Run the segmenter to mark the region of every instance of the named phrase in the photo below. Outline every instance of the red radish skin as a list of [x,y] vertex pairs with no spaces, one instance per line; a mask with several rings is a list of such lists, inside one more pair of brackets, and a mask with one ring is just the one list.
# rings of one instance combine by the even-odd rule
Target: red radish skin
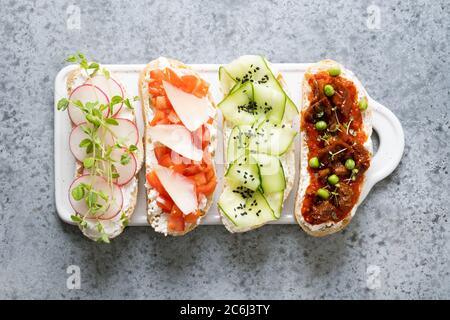
[[[135,176],[137,168],[137,163],[136,158],[134,154],[130,153],[125,149],[115,149],[111,154],[111,158],[116,161],[114,164],[119,175],[119,178],[114,182],[119,186],[125,185],[130,182],[133,177]],[[130,157],[129,163],[123,166],[120,162],[121,157],[124,153],[128,153]]]
[[137,145],[139,140],[139,136],[138,129],[135,123],[132,121],[128,119],[120,118],[115,118],[115,120],[117,120],[119,124],[116,126],[110,126],[110,128],[114,133],[117,137],[115,138],[124,139],[126,140],[124,141],[127,146],[132,144]]
[[96,190],[100,190],[106,193],[110,198],[113,192],[116,199],[115,203],[109,205],[107,211],[100,216],[96,217],[87,217],[88,219],[92,219],[109,220],[117,216],[121,212],[123,204],[123,197],[122,190],[119,186],[114,183],[112,185],[114,190],[110,190],[108,182],[103,178],[98,176],[82,175],[74,180],[70,186],[69,191],[69,200],[72,207],[79,215],[84,216],[88,210],[87,204],[86,204],[84,199],[79,201],[75,201],[72,197],[71,193],[73,188],[75,188],[78,184],[83,182],[88,184],[92,184]]
[[[69,99],[74,101],[79,100],[84,104],[87,102],[94,102],[98,101],[100,105],[101,104],[105,104],[109,105],[109,101],[108,97],[103,90],[98,87],[91,84],[84,84],[75,88],[70,94]],[[68,107],[68,111],[69,117],[73,124],[77,125],[83,122],[85,122],[85,118],[81,110],[77,107],[71,103],[70,103]],[[104,116],[108,116],[109,112],[109,107],[103,111]],[[90,98],[83,98],[83,90],[88,90],[84,95],[86,95]],[[96,95],[96,97],[93,96]]]
[[[125,96],[124,95],[124,91],[121,85],[115,80],[111,78],[111,80],[113,80],[117,85],[119,87],[122,94],[121,95],[121,96],[123,100]],[[122,109],[123,105],[123,101],[118,108],[116,112],[114,112],[113,117],[116,117]]]
[[[118,81],[111,77],[108,79],[103,75],[97,75],[93,78],[88,80],[86,84],[96,85],[94,86],[101,88],[111,102],[112,97],[117,95],[122,97],[123,100],[124,96],[124,91],[122,87]],[[116,117],[122,109],[123,103],[121,103],[114,106],[114,112],[113,117]]]

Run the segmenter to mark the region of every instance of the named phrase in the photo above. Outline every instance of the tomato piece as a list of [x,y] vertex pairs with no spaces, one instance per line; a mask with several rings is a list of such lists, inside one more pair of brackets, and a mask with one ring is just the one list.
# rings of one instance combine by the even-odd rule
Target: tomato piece
[[183,175],[187,176],[191,176],[196,174],[202,171],[201,167],[197,165],[193,164],[187,166],[186,167],[183,172]]
[[173,205],[173,206],[168,218],[168,226],[169,230],[173,231],[177,231],[179,232],[184,231],[185,227],[185,221],[183,213],[182,213],[176,205]]
[[199,80],[201,81],[198,81],[197,85],[192,92],[192,94],[193,94],[199,98],[202,98],[206,96],[208,92],[209,86],[204,80]]
[[202,216],[202,212],[199,210],[196,211],[189,214],[184,217],[185,221],[186,222],[191,223],[195,223],[200,216]]
[[197,189],[197,193],[202,193],[206,195],[209,195],[213,193],[215,189],[217,182],[215,175],[208,183],[200,186],[197,186],[196,191]]
[[150,171],[146,176],[147,181],[153,188],[157,190],[160,195],[166,198],[170,198],[170,197],[163,186],[159,180],[159,179],[154,171]]
[[153,96],[160,96],[164,94],[164,91],[160,88],[153,87],[149,87],[148,92],[149,90],[149,93]]
[[188,93],[192,93],[192,92],[195,88],[197,86],[198,78],[194,75],[183,75],[181,78],[183,85],[182,83],[181,89],[186,92]]
[[166,153],[168,154],[164,154],[158,162],[160,165],[165,167],[170,168],[173,164],[170,153]]
[[161,81],[165,79],[165,75],[163,71],[159,69],[155,69],[150,71],[150,76],[151,78],[156,80]]
[[184,231],[185,227],[185,221],[183,216],[178,216],[171,214],[169,214],[168,221],[168,226],[169,230],[174,231],[180,232]]
[[170,153],[171,150],[167,147],[163,145],[162,145],[154,147],[154,151],[155,155],[158,161],[159,162],[162,157],[167,154]]
[[207,181],[208,181],[212,180],[215,176],[215,172],[213,168],[211,167],[213,166],[209,167],[205,172],[205,174]]
[[176,72],[170,68],[167,68],[165,69],[167,77],[167,81],[169,82],[176,87],[181,87],[183,83],[182,81]]
[[183,164],[172,164],[170,168],[174,171],[180,174],[183,174],[184,170],[186,166]]
[[200,186],[206,184],[208,181],[204,173],[202,172],[201,172],[189,177],[195,182],[196,186]]
[[159,110],[157,110],[155,114],[155,115],[150,123],[150,126],[154,126],[159,123],[166,119],[166,114],[163,112]]
[[169,213],[170,213],[172,209],[174,204],[172,200],[170,199],[163,198],[161,195],[157,200],[156,202],[157,204],[164,212]]
[[155,102],[154,107],[159,110],[163,110],[168,109],[171,107],[170,103],[166,96],[157,96],[155,100]]

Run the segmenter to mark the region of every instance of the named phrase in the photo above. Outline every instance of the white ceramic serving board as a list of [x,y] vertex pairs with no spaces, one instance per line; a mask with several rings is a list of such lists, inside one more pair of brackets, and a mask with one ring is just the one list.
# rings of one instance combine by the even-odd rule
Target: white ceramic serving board
[[[57,212],[62,220],[72,224],[70,217],[73,211],[69,202],[68,193],[69,186],[73,179],[75,167],[75,161],[69,149],[69,134],[71,130],[71,124],[67,112],[56,111],[57,100],[67,96],[65,85],[68,73],[76,67],[69,66],[62,69],[58,74],[55,80],[54,150],[55,154],[55,195]],[[391,111],[373,99],[369,98],[369,104],[373,111],[373,128],[379,136],[379,147],[366,174],[366,182],[360,198],[360,203],[364,200],[374,184],[386,177],[394,170],[400,161],[404,148],[404,137],[403,130],[399,121]],[[288,87],[291,99],[300,106],[301,88],[300,84],[305,71],[311,64],[296,63],[294,64],[273,64],[274,68],[282,73]],[[145,65],[105,65],[115,77],[125,85],[129,98],[138,95],[138,75]],[[221,223],[216,204],[222,189],[223,165],[223,142],[219,127],[217,152],[215,161],[217,166],[219,182],[215,192],[213,205],[201,223],[208,225]],[[205,80],[209,82],[214,100],[217,104],[222,98],[219,88],[218,77],[219,64],[194,64],[190,66],[198,72]],[[282,217],[272,224],[296,224],[293,212],[299,177],[298,173],[299,157],[299,134],[295,140],[297,173],[294,188],[284,205]],[[139,190],[137,206],[129,226],[144,226],[148,225],[146,218],[146,199],[144,187],[145,177],[143,169],[139,176]],[[143,131],[143,122],[140,101],[133,103],[137,113],[137,120],[141,135]]]

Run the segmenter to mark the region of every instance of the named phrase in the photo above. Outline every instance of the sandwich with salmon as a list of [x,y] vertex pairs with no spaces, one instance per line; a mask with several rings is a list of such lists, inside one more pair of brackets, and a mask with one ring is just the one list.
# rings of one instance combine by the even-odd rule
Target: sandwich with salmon
[[214,159],[216,149],[217,131],[216,110],[209,91],[209,84],[201,76],[186,65],[176,60],[161,57],[148,64],[140,74],[139,89],[145,124],[145,164],[147,199],[147,219],[155,231],[168,235],[178,236],[186,234],[197,226],[210,208],[217,181]]
[[88,62],[84,55],[80,53],[67,58],[69,62],[78,63],[69,74],[66,81],[67,96],[57,102],[57,109],[67,111],[72,127],[69,139],[70,150],[75,158],[74,178],[68,191],[68,196],[74,212],[71,218],[79,227],[85,236],[95,241],[108,242],[123,231],[135,209],[138,189],[138,179],[137,175],[143,162],[143,143],[136,124],[136,116],[133,104],[135,100],[128,97],[125,88],[120,79],[96,62]]

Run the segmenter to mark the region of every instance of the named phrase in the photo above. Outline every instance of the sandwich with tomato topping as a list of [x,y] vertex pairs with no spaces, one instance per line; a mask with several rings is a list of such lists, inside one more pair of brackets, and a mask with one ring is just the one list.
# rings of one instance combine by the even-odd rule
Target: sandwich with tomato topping
[[177,60],[161,57],[149,63],[141,73],[139,81],[139,88],[145,123],[145,135],[144,139],[147,199],[147,219],[155,231],[168,235],[178,236],[183,235],[195,228],[210,208],[217,181],[214,159],[217,132],[216,110],[209,91],[209,84],[190,68]]
[[372,154],[372,147],[370,138],[372,130],[372,114],[366,91],[353,73],[335,61],[325,60],[317,63],[310,67],[304,75],[301,117],[301,143],[300,180],[295,209],[295,217],[302,228],[309,234],[315,236],[323,236],[337,232],[345,227],[355,215],[365,180],[365,174],[370,166]]

